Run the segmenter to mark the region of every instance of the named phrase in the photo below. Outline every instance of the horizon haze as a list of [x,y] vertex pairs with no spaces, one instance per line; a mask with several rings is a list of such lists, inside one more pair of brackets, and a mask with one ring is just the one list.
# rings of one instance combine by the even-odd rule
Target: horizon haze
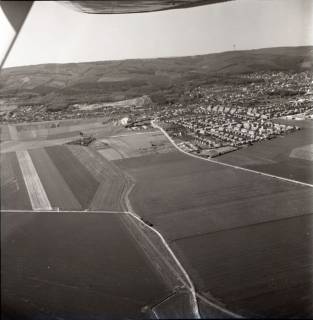
[[186,9],[180,9],[168,11],[120,15],[96,15],[80,13],[56,2],[44,1],[35,3],[5,64],[5,68],[11,67],[52,63],[74,63],[100,61],[178,57],[199,55],[222,52],[276,47],[305,46],[313,45],[313,35],[312,20],[313,4],[310,0],[292,1],[237,0],[232,2],[228,2]]

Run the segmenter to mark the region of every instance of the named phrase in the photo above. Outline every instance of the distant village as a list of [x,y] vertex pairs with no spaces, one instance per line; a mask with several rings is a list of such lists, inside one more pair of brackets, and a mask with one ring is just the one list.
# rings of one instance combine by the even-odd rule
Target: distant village
[[157,108],[150,103],[139,105],[108,104],[107,102],[92,104],[74,104],[65,109],[52,112],[47,112],[45,105],[25,105],[6,112],[0,112],[0,122],[9,124],[24,122],[45,121],[84,118],[104,118],[104,123],[110,121],[122,121],[122,125],[134,130],[141,130],[149,127],[151,119],[157,119],[159,124],[179,143],[180,147],[189,152],[195,152],[205,156],[213,157],[258,142],[301,129],[295,125],[288,125],[275,120],[282,118],[291,118],[312,119],[312,105],[313,99],[312,72],[306,71],[304,72],[256,72],[236,76],[240,81],[229,84],[217,83],[197,87],[183,93],[183,102],[170,103],[158,106]]

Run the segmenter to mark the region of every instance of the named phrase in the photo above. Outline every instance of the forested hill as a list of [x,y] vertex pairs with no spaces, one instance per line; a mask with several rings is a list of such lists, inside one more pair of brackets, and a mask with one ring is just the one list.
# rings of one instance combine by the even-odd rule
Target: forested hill
[[51,101],[56,97],[61,98],[68,103],[80,102],[115,101],[149,95],[154,102],[164,102],[178,97],[185,88],[222,79],[236,77],[237,74],[259,71],[301,71],[313,68],[313,46],[304,47],[289,47],[271,48],[243,51],[235,51],[195,56],[148,59],[137,59],[114,61],[60,64],[47,64],[8,68],[2,70],[0,77],[0,99],[12,97],[17,98],[19,103],[39,103],[46,100]]

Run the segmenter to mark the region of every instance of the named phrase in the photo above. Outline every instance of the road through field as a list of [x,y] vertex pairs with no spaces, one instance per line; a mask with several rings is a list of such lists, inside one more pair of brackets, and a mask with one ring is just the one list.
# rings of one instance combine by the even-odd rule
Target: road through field
[[[241,316],[213,302],[198,292],[197,292],[196,288],[189,275],[171,248],[166,240],[160,232],[154,228],[150,226],[137,215],[132,207],[129,197],[134,187],[136,182],[131,176],[124,172],[127,183],[127,188],[125,188],[121,198],[121,206],[125,212],[131,217],[131,221],[136,230],[141,236],[146,244],[156,253],[158,260],[163,260],[167,268],[182,282],[184,287],[187,288],[191,295],[192,312],[193,318],[201,318],[198,305],[197,299],[201,300],[211,309],[210,311],[213,317],[218,315],[224,318],[242,318]],[[156,234],[158,241],[151,240],[151,234]],[[142,228],[147,229],[145,233]],[[158,318],[158,314],[154,315]],[[146,233],[148,230],[148,236]],[[151,252],[149,254],[151,257]]]
[[41,182],[28,151],[17,151],[16,154],[25,183],[28,192],[32,207],[35,210],[51,210],[52,208],[46,193]]
[[230,167],[232,168],[241,170],[257,174],[262,175],[281,180],[288,182],[294,183],[313,188],[313,184],[306,183],[299,181],[282,177],[262,172],[250,169],[221,162],[195,155],[185,151],[180,148],[164,129],[155,123],[155,120],[151,120],[151,125],[155,128],[159,129],[167,138],[176,149],[181,152],[189,156],[206,161],[224,166]]
[[[40,211],[49,215],[55,213],[68,213],[71,217],[75,213],[118,213],[118,207],[106,208],[112,211],[105,211],[106,207],[89,208],[99,183],[96,178],[99,174],[96,167],[90,168],[91,162],[87,164],[83,160],[89,157],[76,157],[78,150],[73,147],[59,147],[53,146],[41,151],[37,149],[30,151],[24,150],[16,151],[18,161],[31,203],[33,210]],[[133,211],[128,197],[133,188],[135,181],[128,181],[127,185],[121,184],[116,200],[123,205],[119,216],[140,247],[145,253],[154,267],[173,291],[173,308],[183,316],[195,318],[200,318],[197,300],[201,298],[188,274],[161,233],[144,221]],[[55,191],[53,185],[48,183],[49,175],[42,179],[46,170],[44,163],[49,164],[49,172],[60,172],[57,185],[68,185],[75,203],[75,199],[82,201],[81,207],[89,207],[87,210],[77,210],[79,206],[74,205],[72,210],[56,210],[51,207],[62,207],[58,202],[58,206],[55,202],[61,198],[60,190]],[[109,162],[101,172],[107,180],[110,172],[113,180],[119,177],[125,179],[124,174],[113,162]],[[174,299],[182,294],[182,289],[186,295],[186,288],[189,294],[190,305],[186,306],[184,310],[180,310]],[[206,302],[212,308],[229,317],[237,317],[237,315],[208,300]],[[159,312],[166,315],[166,309],[162,309],[163,298],[154,305],[156,317]],[[106,190],[100,190],[99,197],[107,197]],[[12,214],[25,212],[13,210]],[[156,130],[153,134],[163,135]],[[55,192],[55,199],[49,195]],[[182,313],[188,310],[188,315]],[[56,173],[51,176],[56,178]],[[87,183],[94,179],[93,183]],[[83,190],[78,188],[84,186]],[[47,194],[51,197],[49,201]],[[84,206],[85,201],[88,205]],[[90,149],[82,149],[86,151]]]

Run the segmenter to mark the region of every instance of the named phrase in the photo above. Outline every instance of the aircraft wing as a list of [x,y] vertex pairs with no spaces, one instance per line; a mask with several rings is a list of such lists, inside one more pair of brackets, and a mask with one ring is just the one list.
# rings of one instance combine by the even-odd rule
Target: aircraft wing
[[[117,0],[113,1],[109,0],[103,0],[101,1],[56,1],[59,3],[84,13],[93,14],[122,14],[139,13],[177,9],[181,9],[230,1],[235,1],[233,0]],[[2,14],[1,19],[6,19],[5,23],[9,24],[14,31],[2,45],[3,47],[0,51],[0,70],[1,70],[10,51],[27,16],[31,8],[34,1],[0,1],[0,6],[2,10]]]
[[180,9],[212,4],[216,3],[230,1],[234,0],[169,0],[117,0],[113,1],[107,0],[101,1],[58,1],[77,10],[85,13],[96,14],[120,14],[139,13],[157,11],[161,11],[173,9]]

